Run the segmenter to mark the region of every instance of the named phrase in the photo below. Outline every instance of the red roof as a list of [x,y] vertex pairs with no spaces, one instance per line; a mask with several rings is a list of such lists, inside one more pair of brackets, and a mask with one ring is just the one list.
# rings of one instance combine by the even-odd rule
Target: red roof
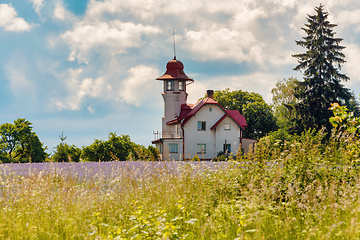
[[190,78],[183,72],[184,66],[181,61],[179,61],[175,59],[174,59],[168,62],[166,67],[167,69],[165,73],[160,77],[155,80],[182,80],[191,81],[193,82],[194,80]]
[[211,130],[215,129],[225,118],[229,116],[232,120],[238,124],[238,126],[243,128],[243,129],[247,127],[247,125],[245,117],[243,115],[242,116],[238,110],[225,110],[226,112],[221,119],[217,120],[219,121],[215,123],[214,126],[211,127]]
[[187,121],[189,121],[191,117],[195,115],[203,106],[210,104],[217,105],[223,110],[225,114],[218,121],[215,125],[211,127],[211,131],[212,130],[217,127],[218,124],[222,121],[228,116],[240,127],[242,128],[246,128],[247,126],[246,120],[244,116],[240,114],[241,113],[237,110],[226,110],[217,102],[214,99],[206,97],[208,98],[203,99],[199,101],[194,105],[190,104],[184,104],[181,106],[181,110],[180,115],[178,118],[172,120],[167,123],[168,124],[180,123],[182,119],[183,120],[182,125],[185,125]]

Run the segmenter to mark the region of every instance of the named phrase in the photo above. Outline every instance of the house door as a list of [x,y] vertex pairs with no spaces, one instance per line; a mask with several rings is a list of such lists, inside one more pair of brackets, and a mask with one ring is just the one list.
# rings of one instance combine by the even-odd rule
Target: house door
[[223,147],[223,152],[229,154],[231,151],[231,144],[227,144],[225,143]]

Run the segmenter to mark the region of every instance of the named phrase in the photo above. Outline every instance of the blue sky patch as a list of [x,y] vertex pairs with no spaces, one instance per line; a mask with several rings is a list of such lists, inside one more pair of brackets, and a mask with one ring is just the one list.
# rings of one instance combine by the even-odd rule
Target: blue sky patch
[[78,16],[81,16],[86,12],[87,6],[89,2],[88,0],[64,0],[64,4],[66,8],[66,9]]

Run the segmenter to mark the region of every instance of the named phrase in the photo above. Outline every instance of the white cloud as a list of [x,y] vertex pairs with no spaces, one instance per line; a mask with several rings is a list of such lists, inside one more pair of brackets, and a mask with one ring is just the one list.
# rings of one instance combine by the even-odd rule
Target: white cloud
[[346,56],[346,62],[344,65],[344,70],[340,72],[346,73],[347,76],[351,78],[348,84],[352,85],[352,84],[356,83],[360,83],[360,70],[359,66],[360,58],[360,49],[359,45],[353,44],[346,44],[346,48],[343,51]]
[[[292,16],[298,6],[296,0],[269,0],[265,1],[259,0],[244,0],[240,1],[226,0],[219,2],[218,0],[200,1],[187,0],[177,1],[159,0],[155,1],[139,0],[126,0],[122,1],[110,0],[98,1],[92,0],[87,7],[87,11],[81,22],[75,22],[73,29],[62,34],[62,38],[70,45],[72,52],[68,59],[72,61],[89,62],[90,53],[95,51],[111,55],[126,53],[130,48],[138,48],[144,45],[142,35],[157,34],[157,42],[146,42],[155,48],[161,48],[161,37],[165,43],[170,37],[169,31],[163,31],[159,29],[179,29],[180,35],[176,37],[179,42],[177,46],[190,54],[191,58],[202,61],[211,60],[225,60],[240,63],[244,62],[255,63],[264,66],[271,64],[288,64],[291,55],[285,45],[287,31],[293,31],[292,21],[296,14]],[[305,18],[306,14],[300,17]]]
[[156,69],[144,65],[140,65],[135,67],[130,68],[128,72],[129,76],[122,82],[122,86],[120,86],[119,93],[120,99],[132,105],[138,106],[141,104],[154,97],[154,92],[156,92],[158,86],[155,84],[155,77],[159,76],[159,71]]
[[247,61],[252,62],[262,62],[261,54],[262,50],[261,43],[256,41],[256,38],[251,31],[241,32],[225,28],[219,29],[210,29],[198,31],[188,31],[184,41],[188,49],[194,53],[194,58],[204,61],[209,60],[231,60],[239,62]]
[[129,48],[136,47],[140,47],[142,43],[142,39],[141,38],[142,34],[148,34],[157,33],[161,30],[156,27],[139,24],[135,24],[130,22],[122,22],[118,20],[108,22],[104,22],[93,24],[88,24],[84,22],[81,22],[75,25],[73,30],[65,32],[62,36],[63,39],[69,43],[72,49],[72,52],[69,58],[73,62],[76,58],[81,62],[86,62],[87,58],[88,52],[95,51],[108,53],[110,56],[123,53]]
[[[244,0],[240,1],[228,0],[221,1],[216,0],[200,1],[187,0],[173,1],[159,0],[155,1],[141,0],[109,0],[99,1],[91,0],[83,17],[72,18],[73,28],[61,34],[61,38],[70,48],[69,60],[88,64],[82,67],[88,76],[76,76],[76,82],[68,85],[79,90],[69,93],[69,98],[57,105],[61,108],[76,110],[80,108],[87,97],[120,101],[139,106],[148,99],[149,89],[156,91],[153,87],[154,76],[158,76],[157,69],[143,65],[149,63],[154,55],[162,57],[165,43],[169,46],[168,52],[171,53],[171,29],[175,26],[178,56],[185,55],[195,61],[215,61],[248,66],[252,69],[245,75],[209,79],[205,81],[195,81],[197,86],[192,94],[199,91],[201,97],[207,88],[223,89],[227,87],[257,92],[263,95],[267,101],[271,101],[271,89],[277,81],[287,76],[282,70],[289,67],[289,73],[296,64],[296,59],[290,56],[302,50],[294,43],[305,35],[301,29],[306,21],[307,14],[314,14],[314,7],[318,5],[311,1],[305,1],[300,4],[297,0]],[[63,6],[62,1],[58,0],[55,9],[55,17],[62,20],[69,19],[70,14]],[[89,85],[94,85],[101,80],[103,85],[107,84],[112,87],[106,95],[95,94]],[[347,17],[355,24],[358,20],[355,13]],[[336,12],[339,19],[347,13]],[[92,106],[88,108],[91,113],[94,108]],[[124,76],[128,68],[128,76]]]
[[35,10],[40,16],[41,13],[40,12],[42,8],[43,8],[45,4],[44,5],[44,0],[31,0],[29,1],[33,3],[33,6]]
[[[95,79],[89,78],[84,78],[80,81],[83,69],[71,69],[69,74],[69,78],[67,79],[65,83],[69,93],[67,97],[61,100],[57,99],[52,99],[52,104],[55,104],[58,110],[68,109],[69,110],[79,110],[82,106],[83,102],[86,97],[97,98],[107,98],[108,94],[111,90],[111,86],[101,77]],[[93,113],[93,110],[90,106],[89,111]]]
[[339,12],[340,13],[336,16],[335,21],[340,27],[351,25],[355,25],[358,27],[355,27],[357,33],[358,32],[360,31],[360,27],[358,26],[360,22],[360,11],[359,9],[355,9],[353,10],[346,10]]
[[57,0],[55,3],[53,17],[54,19],[64,21],[76,22],[77,19],[76,18],[72,13],[65,9],[64,5],[62,0]]
[[27,101],[31,100],[29,99],[34,99],[36,94],[35,88],[35,84],[30,80],[26,77],[25,73],[19,68],[13,67],[15,66],[8,65],[6,68],[7,76],[10,81],[10,89],[15,96],[21,98],[27,98]]
[[245,62],[250,63],[255,63],[262,67],[266,67],[271,64],[285,65],[290,63],[291,55],[289,49],[286,49],[288,43],[286,37],[287,31],[291,31],[291,26],[284,19],[291,20],[292,16],[286,13],[294,9],[296,5],[294,1],[269,1],[264,3],[260,1],[243,1],[236,7],[226,20],[212,22],[208,20],[193,30],[188,30],[181,44],[184,44],[186,49],[190,50],[193,59],[202,61],[211,60],[223,60],[241,63]]
[[194,103],[200,98],[204,96],[207,90],[211,89],[216,90],[223,90],[229,87],[231,91],[238,90],[253,92],[258,93],[262,96],[267,103],[271,103],[272,99],[271,89],[275,86],[276,82],[284,78],[284,76],[280,73],[276,74],[271,72],[259,72],[255,73],[251,73],[246,75],[239,76],[235,75],[224,75],[220,77],[207,78],[206,80],[203,79],[195,80],[195,82],[187,87],[187,91],[189,94],[188,103]]
[[17,16],[17,12],[11,4],[0,4],[0,27],[5,27],[3,28],[7,31],[15,31],[17,32],[28,31],[31,29],[31,25],[28,23],[22,18]]
[[[160,75],[158,70],[144,65],[140,65],[129,69],[127,77],[123,78],[113,79],[106,75],[95,78],[84,78],[83,69],[73,69],[69,71],[67,80],[65,80],[66,92],[61,93],[66,97],[53,98],[49,107],[50,109],[55,106],[59,111],[64,110],[69,110],[74,111],[79,110],[86,104],[86,100],[91,99],[99,99],[107,101],[124,102],[130,105],[138,106],[149,100],[156,96],[152,94],[158,90],[154,78]],[[86,107],[91,114],[95,112],[94,106],[91,105]]]
[[100,99],[105,101],[124,102],[130,105],[138,106],[149,100],[156,96],[152,94],[158,90],[154,79],[159,76],[159,70],[143,65],[139,65],[129,69],[126,77],[112,78],[107,72],[105,75],[95,78],[85,77],[84,69],[71,69],[68,74],[67,78],[64,83],[66,87],[66,91],[61,93],[60,89],[58,94],[62,94],[64,97],[53,98],[50,103],[49,107],[51,110],[55,106],[59,111],[64,110],[68,110],[75,111],[79,110],[85,105],[90,113],[95,113],[94,105],[87,106],[86,103],[89,99]]

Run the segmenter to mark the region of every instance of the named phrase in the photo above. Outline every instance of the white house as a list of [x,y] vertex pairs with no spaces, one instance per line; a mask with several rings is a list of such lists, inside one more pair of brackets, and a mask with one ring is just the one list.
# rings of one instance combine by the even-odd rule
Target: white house
[[226,110],[218,103],[213,98],[213,90],[208,90],[206,98],[199,101],[195,104],[188,104],[186,87],[195,81],[189,77],[183,72],[184,67],[183,64],[175,58],[167,63],[167,69],[163,76],[156,79],[164,82],[164,87],[162,95],[164,100],[164,115],[162,119],[162,133],[157,133],[156,140],[152,141],[160,152],[163,160],[175,160],[190,159],[197,155],[202,159],[210,160],[215,158],[219,152],[235,153],[241,147],[246,150],[257,141],[253,139],[246,139],[242,137],[242,132],[247,126],[245,118],[238,110]]

